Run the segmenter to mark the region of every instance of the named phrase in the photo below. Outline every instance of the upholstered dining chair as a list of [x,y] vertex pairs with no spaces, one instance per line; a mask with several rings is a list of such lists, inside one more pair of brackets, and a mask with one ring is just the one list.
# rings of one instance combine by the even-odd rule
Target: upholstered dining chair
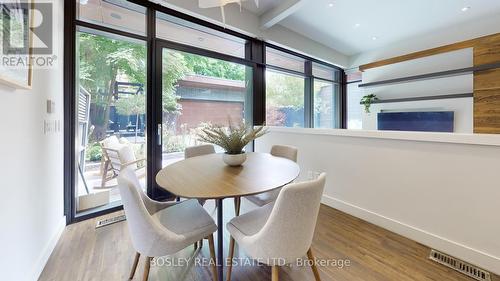
[[[325,184],[326,174],[322,173],[314,180],[298,183],[293,183],[283,187],[276,200],[266,205],[234,218],[226,225],[231,236],[228,259],[229,257],[227,279],[231,278],[231,269],[235,243],[241,247],[249,257],[272,266],[272,281],[278,281],[278,267],[285,264],[289,264],[306,255],[310,260],[314,261],[311,246],[316,223],[319,211],[321,199]],[[319,272],[312,261],[312,270],[316,281],[320,281]]]
[[146,260],[143,278],[144,281],[148,280],[151,260],[154,257],[159,257],[173,254],[206,237],[209,239],[212,269],[215,279],[217,279],[216,263],[213,233],[218,229],[213,220],[196,200],[188,200],[180,202],[162,203],[150,199],[143,193],[138,179],[132,168],[125,168],[118,177],[118,185],[127,220],[132,243],[136,251],[135,257],[129,279],[131,280],[135,274],[140,255],[147,256]]
[[215,153],[215,149],[213,145],[207,144],[203,145],[199,145],[195,146],[187,147],[184,152],[186,160],[188,158],[189,158]]
[[[185,148],[184,153],[185,159],[191,158],[194,157],[206,155],[215,153],[215,149],[213,145],[209,144],[204,144],[206,145],[201,145],[193,146]],[[198,199],[198,201],[201,205],[205,205],[206,200],[202,199]],[[200,248],[203,247],[203,239],[202,239],[198,242]],[[195,251],[198,247],[198,245],[196,242],[194,245]],[[214,205],[217,206],[217,204]]]
[[[215,153],[215,149],[213,145],[207,144],[205,145],[199,145],[195,146],[187,147],[184,152],[185,158],[186,159],[194,157],[206,155]],[[205,204],[206,200],[199,199],[200,204],[203,205]]]
[[[296,147],[285,145],[273,145],[270,152],[271,155],[288,159],[292,161],[297,162],[297,158],[298,150]],[[277,189],[275,190],[255,195],[247,196],[243,198],[247,199],[257,206],[263,206],[273,201],[275,201],[281,189]],[[235,201],[236,215],[238,216],[240,212],[241,199],[236,197]]]

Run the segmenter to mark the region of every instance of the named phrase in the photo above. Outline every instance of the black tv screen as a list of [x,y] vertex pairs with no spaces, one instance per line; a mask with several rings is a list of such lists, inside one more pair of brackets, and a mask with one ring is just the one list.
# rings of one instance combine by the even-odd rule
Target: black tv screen
[[378,121],[378,130],[412,131],[442,132],[454,132],[454,111],[437,111],[435,112],[396,112],[378,113],[377,119]]

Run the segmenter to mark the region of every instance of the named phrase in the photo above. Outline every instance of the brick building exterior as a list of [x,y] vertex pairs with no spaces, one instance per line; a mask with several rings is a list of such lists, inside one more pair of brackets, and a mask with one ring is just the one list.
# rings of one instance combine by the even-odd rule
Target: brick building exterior
[[180,97],[179,102],[182,107],[181,113],[176,120],[176,127],[178,131],[183,125],[189,129],[198,127],[204,123],[220,124],[221,125],[228,124],[229,117],[233,123],[241,122],[244,117],[244,104],[247,91],[244,81],[238,81],[195,75],[189,75],[179,82],[176,94]]

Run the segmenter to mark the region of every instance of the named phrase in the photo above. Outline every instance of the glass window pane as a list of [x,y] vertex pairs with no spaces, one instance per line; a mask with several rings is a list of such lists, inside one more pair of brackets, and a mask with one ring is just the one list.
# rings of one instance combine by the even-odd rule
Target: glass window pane
[[304,69],[305,61],[304,59],[284,52],[268,47],[266,47],[266,64],[268,65],[275,66],[299,72],[304,73]]
[[270,70],[266,70],[266,125],[271,126],[300,127],[304,127],[304,96],[305,82],[303,77],[288,74]]
[[312,73],[314,77],[330,80],[336,81],[340,81],[340,71],[336,69],[320,64],[316,63],[312,63]]
[[338,100],[339,90],[339,85],[329,82],[315,79],[314,82],[314,128],[339,128],[339,104]]
[[253,75],[252,68],[244,65],[164,48],[162,60],[162,71],[163,143],[163,167],[184,158],[184,148],[191,146],[201,144],[198,140],[197,133],[207,124],[219,125],[224,127],[228,126],[230,122],[235,125],[242,122],[252,122],[252,81]]
[[76,87],[77,133],[76,140],[78,172],[75,190],[77,206],[77,212],[90,212],[115,206],[120,204],[120,197],[116,179],[124,165],[129,164],[135,171],[145,189],[146,141],[146,46],[145,42],[84,28],[79,28],[76,35],[76,60],[77,66]]
[[245,58],[245,50],[246,40],[204,27],[172,16],[167,14],[157,12],[156,35],[159,38],[187,45],[225,54],[241,58]]
[[141,35],[146,35],[146,8],[142,6],[134,4],[124,0],[109,0],[105,1],[99,0],[76,0],[77,5],[76,6],[77,9],[76,14],[77,19],[87,22],[112,28]]

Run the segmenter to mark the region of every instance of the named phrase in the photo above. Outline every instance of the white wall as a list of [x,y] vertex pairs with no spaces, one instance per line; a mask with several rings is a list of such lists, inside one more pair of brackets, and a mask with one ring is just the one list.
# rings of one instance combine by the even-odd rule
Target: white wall
[[[58,68],[50,70],[34,70],[33,90],[16,90],[0,85],[0,132],[1,136],[0,155],[0,188],[2,195],[0,199],[0,248],[2,252],[0,256],[0,270],[3,280],[29,281],[36,280],[41,272],[65,224],[63,212],[63,132],[43,134],[44,120],[59,120],[62,127],[63,111],[63,96],[62,35],[63,30],[62,1],[56,1],[58,16],[53,17],[60,33],[58,51]],[[46,99],[52,99],[56,102],[55,114],[46,114]]]
[[[303,36],[291,30],[279,25],[276,25],[266,30],[260,30],[260,18],[251,12],[244,9],[240,12],[238,4],[232,4],[225,7],[226,26],[241,33],[267,41],[310,56],[345,68],[349,63],[348,57],[335,50]],[[168,2],[160,0],[155,0],[163,5],[197,17],[219,25],[223,23],[220,9],[216,8],[206,9],[202,9],[198,7],[198,1],[188,0],[169,0]]]
[[[323,202],[331,206],[419,242],[475,264],[500,275],[500,223],[499,219],[500,207],[498,200],[500,193],[498,186],[498,168],[500,164],[500,146],[492,146],[405,140],[400,138],[431,139],[441,141],[453,141],[463,138],[464,142],[485,137],[500,145],[500,136],[487,136],[432,133],[370,132],[338,130],[286,129],[271,129],[270,133],[256,141],[256,151],[268,152],[272,144],[285,144],[297,146],[299,150],[298,161],[303,175],[307,175],[307,171],[324,171],[328,173]],[[394,136],[401,139],[380,139]]]
[[[436,72],[465,68],[473,66],[473,52],[472,48],[465,49],[421,58],[366,70],[362,75],[362,83],[367,83]],[[473,133],[473,97],[470,98],[444,99],[413,102],[379,103],[371,106],[369,115],[363,111],[362,121],[362,128],[366,130],[377,130],[377,113],[384,111],[453,111],[455,116],[454,133]],[[375,94],[380,100],[415,97],[473,93],[473,74],[464,74],[463,75],[430,79],[372,87],[360,88],[363,94]]]

